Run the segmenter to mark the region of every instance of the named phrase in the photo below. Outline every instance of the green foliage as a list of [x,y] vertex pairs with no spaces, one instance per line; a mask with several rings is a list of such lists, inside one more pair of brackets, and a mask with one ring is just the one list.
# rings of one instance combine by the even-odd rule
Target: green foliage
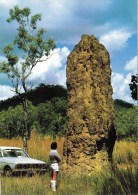
[[[21,105],[19,105],[14,108],[13,107],[9,107],[7,111],[4,111],[0,112],[0,137],[5,137],[10,139],[11,138],[16,137],[23,136],[24,126],[24,118],[23,109]],[[28,116],[29,114],[28,120],[28,124],[29,128],[33,125],[33,121],[36,121],[36,109],[32,104],[31,102],[28,102]]]
[[[58,135],[58,136],[65,135],[66,131],[66,114],[67,106],[66,99],[64,98],[54,98],[50,101],[46,101],[45,103],[40,103],[37,107],[33,106],[31,102],[28,102],[28,123],[29,129],[33,130],[34,129],[38,132],[43,135],[47,134],[55,136]],[[23,110],[21,105],[17,105],[15,108],[11,107],[6,111],[1,111],[0,114],[0,137],[4,137],[11,138],[16,137],[23,136],[24,124],[24,119]]]
[[38,122],[41,130],[40,134],[41,132],[44,136],[46,134],[55,135],[65,135],[66,131],[66,113],[67,107],[66,109],[67,104],[65,99],[63,98],[55,98],[50,101],[45,102],[47,103],[42,103],[38,105]]
[[129,84],[131,92],[131,95],[134,100],[137,100],[137,94],[138,80],[138,74],[134,75],[132,75],[131,78],[131,83]]
[[133,108],[134,106],[134,105],[125,101],[119,99],[115,99],[117,100],[114,100],[114,104],[115,110],[125,109],[129,108]]
[[[117,103],[117,100],[115,103],[115,122],[117,131],[117,135],[118,139],[126,138],[130,138],[132,140],[136,140],[137,134],[136,136],[137,132],[137,117],[136,119],[137,113],[137,107],[131,104],[124,102],[123,103],[123,107],[122,105]],[[126,105],[124,108],[124,104]]]
[[[30,102],[28,104],[29,109],[28,110],[28,124],[29,128],[34,129],[38,132],[43,135],[47,134],[52,135],[65,135],[67,127],[67,119],[66,115],[67,107],[67,90],[61,86],[47,85],[42,83],[36,88],[31,90],[28,94],[28,98]],[[0,115],[0,137],[7,137],[22,136],[23,122],[23,113],[21,105],[20,107],[21,102],[16,95],[14,97],[4,101],[0,101],[0,106],[1,110]],[[115,114],[115,122],[117,133],[117,139],[123,139],[136,140],[137,124],[136,114],[137,112],[137,107],[127,102],[120,100],[114,100]],[[118,157],[118,161],[123,161],[122,157]],[[11,109],[10,105],[14,106]],[[131,159],[131,156],[127,157]],[[18,120],[18,125],[16,124]]]

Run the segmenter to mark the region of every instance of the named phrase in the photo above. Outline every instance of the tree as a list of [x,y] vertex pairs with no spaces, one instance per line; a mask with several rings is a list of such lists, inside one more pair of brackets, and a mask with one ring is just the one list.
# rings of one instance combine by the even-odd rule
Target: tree
[[53,136],[54,137],[62,135],[65,135],[66,131],[66,119],[67,101],[63,98],[54,98],[50,101],[45,102],[47,103],[42,103],[37,106],[38,110],[37,119],[39,126],[41,130],[40,131],[43,135],[48,134]]
[[137,74],[135,75],[131,75],[131,83],[129,84],[131,92],[131,95],[134,100],[137,100],[137,94],[138,80],[138,75]]
[[[7,59],[7,61],[1,62],[0,65],[0,72],[6,73],[11,81],[14,88],[14,92],[20,97],[22,103],[24,114],[24,134],[23,138],[28,137],[29,139],[30,135],[30,130],[28,126],[28,113],[27,96],[28,92],[32,87],[31,83],[29,83],[28,79],[31,74],[33,69],[37,64],[38,62],[42,62],[47,60],[50,56],[50,51],[54,49],[55,48],[55,44],[53,40],[51,39],[46,39],[45,36],[46,30],[42,28],[38,29],[37,28],[37,22],[41,20],[41,16],[40,14],[36,14],[32,16],[31,15],[31,10],[27,7],[23,8],[25,9],[20,9],[17,5],[12,9],[10,9],[9,14],[10,15],[8,19],[7,18],[7,22],[12,23],[10,22],[16,21],[18,25],[17,31],[17,35],[12,43],[7,45],[3,49],[4,54]],[[24,147],[27,148],[27,141],[23,139],[24,141]],[[22,89],[23,91],[25,93],[22,93]],[[45,60],[44,58],[45,55]]]

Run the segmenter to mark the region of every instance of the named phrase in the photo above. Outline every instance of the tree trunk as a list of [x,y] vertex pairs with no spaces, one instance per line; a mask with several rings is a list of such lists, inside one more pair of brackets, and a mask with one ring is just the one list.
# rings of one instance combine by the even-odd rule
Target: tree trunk
[[23,146],[26,151],[28,150],[28,146],[27,141],[30,137],[30,131],[28,123],[28,107],[27,100],[27,96],[25,93],[25,98],[24,96],[22,104],[23,106],[24,122],[23,137]]

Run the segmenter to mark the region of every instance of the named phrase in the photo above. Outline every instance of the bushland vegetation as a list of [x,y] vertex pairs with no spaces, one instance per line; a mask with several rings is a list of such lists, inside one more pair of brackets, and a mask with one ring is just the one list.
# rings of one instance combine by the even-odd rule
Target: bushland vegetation
[[[31,131],[35,129],[37,132],[43,136],[48,135],[59,136],[63,136],[66,134],[67,124],[67,119],[66,115],[67,109],[67,90],[61,86],[57,85],[58,86],[50,85],[40,84],[40,86],[32,90],[28,94],[28,126]],[[0,102],[0,137],[6,138],[10,139],[16,137],[23,137],[23,132],[24,124],[23,111],[20,100],[16,95],[13,98]],[[127,102],[120,100],[114,100],[115,114],[115,122],[117,133],[117,139],[125,139],[136,140],[137,126],[137,107]]]

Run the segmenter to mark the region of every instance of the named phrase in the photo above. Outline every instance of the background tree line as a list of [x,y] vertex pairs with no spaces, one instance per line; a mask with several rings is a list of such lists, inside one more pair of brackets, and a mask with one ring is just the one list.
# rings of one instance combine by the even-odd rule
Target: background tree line
[[[67,126],[67,120],[66,116],[67,106],[67,90],[61,86],[57,85],[58,86],[50,85],[40,84],[40,86],[32,90],[27,94],[30,99],[28,102],[28,124],[30,129],[36,131],[42,135],[63,136],[66,134]],[[2,105],[0,113],[0,137],[5,137],[10,139],[10,138],[23,136],[23,111],[22,107],[18,101],[15,101],[19,97],[14,97],[9,100],[1,101],[0,105]],[[136,140],[137,123],[136,118],[137,109],[134,105],[121,100],[115,100],[114,103],[116,119],[115,117],[115,123],[117,131],[117,135],[118,139],[122,139],[126,138]],[[8,106],[10,100],[10,105],[14,106]],[[11,103],[13,99],[14,104]],[[16,106],[15,103],[16,102]]]
[[[32,104],[36,106],[41,103],[45,103],[46,100],[51,100],[52,98],[59,97],[63,97],[67,98],[67,89],[59,85],[46,85],[43,83],[42,83],[37,87],[35,88],[30,90],[28,93],[28,100],[33,103]],[[8,109],[11,105],[14,107],[20,104],[21,104],[21,100],[17,95],[10,98],[9,98],[5,100],[1,100],[0,103],[0,111]],[[22,94],[23,96],[25,95],[23,94]]]

